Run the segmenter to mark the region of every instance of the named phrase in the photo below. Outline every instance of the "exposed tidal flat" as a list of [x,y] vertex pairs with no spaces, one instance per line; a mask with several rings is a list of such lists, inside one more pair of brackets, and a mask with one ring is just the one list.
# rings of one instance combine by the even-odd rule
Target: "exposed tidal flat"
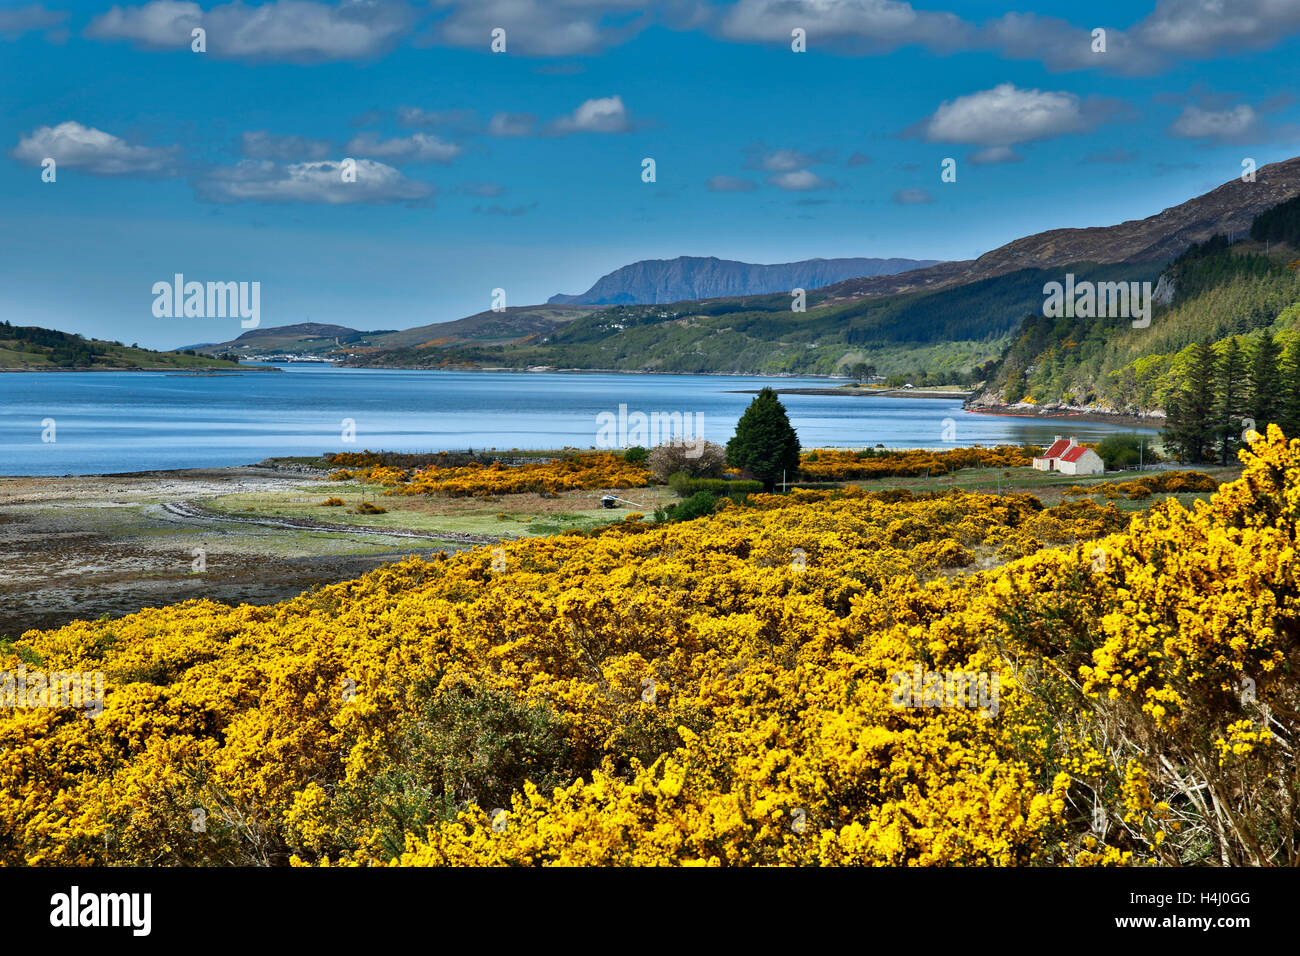
[[[130,372],[13,373],[0,378],[0,475],[86,475],[247,465],[270,457],[364,449],[415,452],[474,449],[590,448],[598,444],[598,418],[604,413],[680,414],[701,425],[704,439],[725,444],[755,390],[773,382],[767,377],[593,373],[582,374],[359,369],[283,364],[283,374],[263,375],[254,370],[210,376],[140,375]],[[867,394],[846,402],[839,394],[819,394],[828,380],[783,378],[784,402],[804,448],[882,446],[900,448],[1049,441],[1063,426],[1050,420],[989,416],[963,409],[961,398],[910,398],[904,402]],[[1102,421],[1070,424],[1081,442],[1132,426]]]

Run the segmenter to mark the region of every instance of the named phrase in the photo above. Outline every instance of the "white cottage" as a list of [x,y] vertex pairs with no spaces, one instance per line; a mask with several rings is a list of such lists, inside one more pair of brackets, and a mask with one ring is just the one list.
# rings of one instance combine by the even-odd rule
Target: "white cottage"
[[1064,474],[1079,475],[1100,474],[1104,472],[1104,463],[1094,451],[1078,444],[1076,438],[1072,436],[1067,440],[1058,435],[1051,446],[1041,456],[1033,459],[1032,465],[1035,469],[1046,471],[1055,470]]

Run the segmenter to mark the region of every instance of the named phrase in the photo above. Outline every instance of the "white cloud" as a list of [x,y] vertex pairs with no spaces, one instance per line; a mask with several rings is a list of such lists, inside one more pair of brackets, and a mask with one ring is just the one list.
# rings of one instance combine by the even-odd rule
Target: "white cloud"
[[[42,5],[30,5],[16,9],[0,10],[0,38],[11,39],[27,33],[52,30],[59,26],[68,16],[67,12],[46,10]],[[65,35],[67,31],[59,31]]]
[[198,3],[185,0],[152,0],[142,6],[134,7],[115,6],[92,21],[85,31],[87,37],[99,39],[127,39],[148,47],[189,48],[192,30],[203,25],[203,12]]
[[116,6],[93,20],[86,30],[86,36],[97,39],[130,41],[148,48],[189,49],[192,28],[201,26],[206,30],[208,53],[218,56],[315,61],[364,58],[382,53],[410,28],[413,21],[412,9],[398,0],[343,0],[334,4],[305,0],[275,0],[254,6],[238,2],[219,5],[205,11],[196,3],[185,0],[153,0],[138,7]]
[[427,111],[416,107],[404,106],[397,109],[397,121],[399,125],[406,127],[465,126],[474,122],[474,115],[473,111],[463,110]]
[[1109,107],[1100,103],[1088,105],[1073,93],[1019,88],[1010,83],[1003,83],[993,88],[943,102],[933,115],[918,124],[916,131],[927,141],[971,144],[985,146],[1006,146],[1090,130],[1099,124]]
[[21,138],[11,154],[18,161],[38,167],[46,157],[53,158],[59,166],[101,176],[138,175],[163,177],[176,174],[177,147],[157,148],[133,145],[114,135],[73,121],[68,121],[53,127],[44,126]]
[[792,172],[823,161],[820,157],[800,152],[790,148],[785,148],[768,151],[761,147],[752,148],[748,166],[770,172]]
[[931,49],[950,50],[971,43],[975,28],[953,13],[916,10],[908,3],[897,0],[739,0],[721,22],[721,34],[729,39],[790,44],[792,29],[805,28],[810,46],[826,41],[840,41],[867,52],[884,52],[906,45],[921,45]]
[[753,181],[727,175],[717,175],[710,178],[706,185],[709,190],[715,192],[749,192],[759,188]]
[[264,131],[247,131],[241,135],[241,151],[245,156],[256,159],[266,159],[282,161],[321,160],[329,156],[333,151],[332,144],[326,140],[316,140],[294,135],[277,135]]
[[902,205],[913,205],[934,203],[934,198],[927,190],[916,188],[897,190],[892,197],[894,203]]
[[1207,109],[1195,104],[1188,104],[1168,129],[1176,137],[1191,139],[1206,139],[1222,142],[1244,142],[1258,137],[1262,132],[1262,124],[1259,116],[1253,107],[1245,104],[1222,110]]
[[789,191],[806,191],[833,188],[836,184],[833,180],[822,178],[808,169],[800,169],[787,172],[776,173],[768,177],[767,182],[778,188]]
[[345,153],[409,162],[449,164],[461,155],[463,147],[429,134],[416,133],[406,137],[383,140],[372,133],[362,133],[353,137],[344,148]]
[[1300,4],[1289,0],[1160,0],[1153,11],[1131,31],[1147,46],[1175,55],[1206,55],[1220,50],[1230,51],[1271,47],[1283,37],[1300,29]]
[[344,182],[341,161],[306,162],[282,166],[266,160],[243,160],[235,166],[212,169],[194,183],[198,197],[206,201],[227,203],[252,202],[273,204],[286,203],[306,203],[336,205],[370,203],[414,202],[428,199],[436,192],[431,184],[406,178],[398,170],[379,162],[367,159],[357,159],[355,182]]
[[625,132],[631,128],[630,117],[620,96],[616,95],[609,97],[590,99],[583,102],[571,114],[555,119],[550,128],[553,133],[618,133]]
[[1013,162],[1020,162],[1023,158],[1009,147],[1005,146],[990,146],[970,153],[967,157],[967,161],[977,165],[988,165]]
[[537,117],[530,113],[520,113],[500,112],[495,114],[490,118],[488,129],[489,135],[501,137],[520,137],[530,135],[536,127]]
[[[794,27],[806,29],[810,48],[871,56],[913,45],[937,53],[988,49],[1007,57],[1039,61],[1052,70],[1096,69],[1121,74],[1150,73],[1176,63],[1179,59],[1270,48],[1300,31],[1300,3],[1295,0],[1158,0],[1152,13],[1127,29],[1107,27],[1107,52],[1094,53],[1091,33],[1097,22],[1076,23],[1034,13],[1009,12],[981,23],[946,10],[918,9],[905,0],[737,0],[733,4],[696,0],[431,0],[434,24],[417,43],[455,46],[487,52],[494,28],[505,28],[510,55],[558,57],[595,53],[636,36],[652,24],[709,33],[727,40],[788,46]],[[124,39],[152,49],[188,48],[190,30],[199,24],[208,30],[209,49],[219,56],[306,60],[363,58],[381,53],[412,32],[422,5],[403,0],[268,0],[260,3],[226,2],[205,11],[192,0],[154,0],[137,6],[116,6],[93,20],[85,35],[105,39]],[[12,22],[49,19],[44,7],[31,6],[7,14]],[[0,13],[0,37],[7,15]]]
[[593,52],[633,36],[650,21],[638,11],[647,5],[643,0],[432,0],[435,8],[451,9],[437,27],[437,36],[446,44],[488,51],[493,28],[506,30],[507,53],[531,56],[562,56]]

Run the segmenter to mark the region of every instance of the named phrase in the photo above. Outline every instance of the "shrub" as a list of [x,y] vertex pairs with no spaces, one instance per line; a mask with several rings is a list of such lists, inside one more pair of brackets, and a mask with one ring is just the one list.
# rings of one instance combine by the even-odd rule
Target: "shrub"
[[633,446],[626,449],[623,455],[624,461],[633,464],[645,464],[649,452],[647,448],[640,446]]
[[677,504],[671,504],[655,511],[655,520],[661,523],[687,521],[714,513],[717,505],[717,497],[708,492],[702,491],[696,493],[689,498]]
[[718,496],[739,496],[763,491],[763,483],[756,480],[730,480],[718,478],[691,478],[684,473],[679,472],[669,477],[668,485],[679,497],[687,498],[699,492],[708,492]]
[[673,474],[681,473],[693,478],[720,478],[726,463],[725,453],[721,446],[708,442],[673,442],[657,446],[649,451],[645,464],[660,481],[668,481]]
[[319,503],[322,507],[339,507],[344,505],[345,503],[343,499],[335,496],[332,496]]
[[1158,457],[1151,448],[1152,443],[1149,439],[1133,434],[1113,434],[1105,438],[1096,446],[1095,451],[1102,459],[1106,470],[1121,470],[1131,468],[1142,462],[1151,463],[1158,461]]
[[386,513],[387,509],[383,507],[375,505],[366,501],[362,501],[353,512],[357,514],[366,514],[370,515]]

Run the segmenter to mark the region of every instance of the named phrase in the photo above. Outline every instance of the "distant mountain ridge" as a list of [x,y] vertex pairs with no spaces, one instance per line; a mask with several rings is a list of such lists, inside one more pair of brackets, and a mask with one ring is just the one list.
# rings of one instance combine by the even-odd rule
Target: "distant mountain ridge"
[[789,291],[794,288],[815,289],[850,279],[888,275],[936,265],[938,260],[855,258],[815,259],[779,264],[755,264],[709,257],[681,256],[665,260],[643,260],[622,267],[602,277],[586,292],[576,295],[557,294],[548,299],[548,304],[626,305],[668,303],[689,300],[758,295]]
[[1204,242],[1215,235],[1241,235],[1248,231],[1256,215],[1300,194],[1300,156],[1258,168],[1253,182],[1243,182],[1239,176],[1209,192],[1140,220],[1131,220],[1109,226],[1052,229],[1015,240],[972,260],[946,262],[900,274],[846,280],[819,290],[831,299],[847,299],[941,289],[982,280],[1027,268],[1055,268],[1076,262],[1117,263],[1161,262],[1172,260],[1194,243]]

